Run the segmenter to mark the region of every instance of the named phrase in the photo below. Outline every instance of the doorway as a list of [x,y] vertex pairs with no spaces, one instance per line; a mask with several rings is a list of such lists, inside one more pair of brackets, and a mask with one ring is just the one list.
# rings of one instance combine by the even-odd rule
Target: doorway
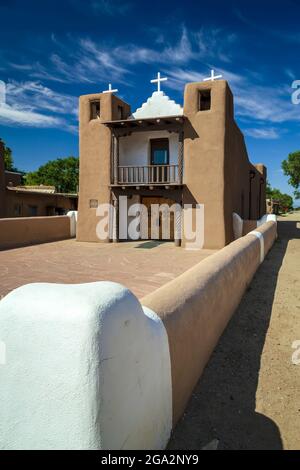
[[[157,221],[158,225],[157,233],[159,237],[154,239],[169,241],[174,241],[174,237],[175,229],[174,225],[175,221],[174,215],[174,211],[169,211],[169,217],[167,218],[159,211],[159,216]],[[156,204],[160,205],[165,204],[171,207],[176,202],[170,198],[160,197],[147,197],[141,197],[141,203],[147,207],[148,213],[148,238],[149,240],[153,239],[151,232],[151,205]],[[164,224],[168,223],[169,220],[169,228],[170,236],[168,239],[164,238],[163,229]]]

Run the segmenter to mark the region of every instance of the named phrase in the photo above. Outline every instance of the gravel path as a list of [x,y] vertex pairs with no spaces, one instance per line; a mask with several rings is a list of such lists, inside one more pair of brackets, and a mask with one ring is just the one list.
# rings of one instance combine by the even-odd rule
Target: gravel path
[[179,423],[169,444],[169,449],[200,449],[204,447],[223,449],[300,449],[300,365],[292,364],[293,342],[300,339],[300,211],[278,220],[279,237],[271,251],[257,273],[227,329],[221,339],[205,371],[195,390],[185,415]]

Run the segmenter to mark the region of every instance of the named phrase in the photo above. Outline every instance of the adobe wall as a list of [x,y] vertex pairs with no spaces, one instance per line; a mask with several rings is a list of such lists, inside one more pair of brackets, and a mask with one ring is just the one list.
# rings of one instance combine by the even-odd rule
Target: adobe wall
[[261,240],[257,235],[251,233],[244,237],[237,240],[200,263],[177,278],[141,300],[142,304],[156,312],[162,320],[168,333],[171,361],[172,381],[173,427],[183,413],[190,397],[219,338],[238,305],[245,291],[262,260],[271,247],[276,237],[276,222],[269,222],[255,230],[261,233]]
[[5,182],[6,186],[17,186],[22,185],[22,175],[18,173],[15,172],[5,171]]
[[[263,164],[252,165],[249,159],[244,137],[241,131],[234,120],[234,100],[230,89],[228,86],[227,95],[227,99],[225,129],[225,151],[224,168],[225,190],[224,196],[225,204],[226,238],[229,242],[233,240],[233,231],[231,221],[232,214],[237,213],[243,219],[250,219],[259,220],[266,212],[266,197],[265,193],[266,183],[266,169]],[[252,172],[252,177],[249,176]]]
[[[79,139],[80,167],[79,190],[79,207],[77,241],[100,241],[96,235],[96,226],[99,220],[96,216],[96,207],[90,207],[90,201],[94,200],[98,205],[110,202],[111,164],[111,130],[104,125],[103,122],[117,119],[118,106],[123,106],[125,120],[130,114],[130,107],[118,98],[110,93],[102,93],[81,96],[79,102]],[[91,119],[90,110],[90,102],[100,100],[100,119]]]
[[49,242],[71,238],[71,218],[67,216],[29,217],[8,218],[0,219],[0,250],[8,249],[22,246]]
[[6,196],[5,187],[5,176],[4,155],[4,147],[2,142],[0,142],[0,218],[5,217],[5,194]]
[[[184,124],[184,170],[183,183],[186,185],[183,190],[183,204],[195,203],[204,204],[205,209],[204,248],[222,248],[226,243],[224,204],[224,173],[223,169],[225,133],[225,114],[227,85],[225,81],[217,81],[215,82],[191,83],[186,85],[184,95],[184,115],[187,119]],[[211,89],[211,109],[207,111],[198,111],[199,91]],[[186,246],[187,240],[183,239],[182,246]]]
[[142,299],[142,305],[129,290],[115,283],[104,282],[75,285],[43,284],[29,284],[16,289],[0,301],[0,361],[3,385],[0,389],[0,401],[6,399],[6,407],[0,407],[0,449],[100,449],[112,450],[149,449],[164,449],[177,421],[181,416],[213,350],[257,269],[270,249],[276,237],[276,222],[266,223],[198,264],[174,280]]
[[[259,219],[265,212],[265,196],[266,168],[261,164],[254,167],[249,160],[243,134],[238,127],[234,119],[234,106],[232,93],[226,81],[219,81],[188,84],[185,89],[184,102],[184,114],[187,119],[184,125],[184,182],[186,186],[183,192],[183,203],[195,203],[204,204],[204,224],[204,248],[222,248],[233,240],[232,215],[234,211],[243,218]],[[211,89],[211,109],[206,111],[199,111],[199,92]],[[251,185],[251,214],[250,211],[250,170],[254,175]],[[264,184],[260,186],[260,179],[264,178]],[[261,197],[260,208],[258,203],[259,193]],[[183,239],[183,247],[188,242]]]
[[48,215],[47,211],[49,207],[58,207],[67,211],[77,209],[77,199],[65,196],[37,193],[25,193],[25,192],[6,189],[6,198],[5,217],[16,217],[16,206],[20,206],[21,211],[20,216],[23,217],[28,217],[32,216],[29,206],[35,206],[37,209],[37,216],[43,217]]

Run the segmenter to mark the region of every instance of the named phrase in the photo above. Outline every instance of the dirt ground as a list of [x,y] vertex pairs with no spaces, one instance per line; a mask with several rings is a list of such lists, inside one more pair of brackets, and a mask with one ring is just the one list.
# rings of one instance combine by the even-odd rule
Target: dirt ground
[[255,276],[237,311],[222,337],[206,369],[195,390],[185,414],[177,426],[169,445],[169,449],[199,449],[207,447],[214,449],[300,449],[300,365],[293,365],[292,358],[294,341],[300,340],[300,211],[280,219],[278,225],[279,237],[271,251]]
[[15,288],[28,283],[37,282],[72,283],[81,283],[107,280],[120,283],[132,290],[135,295],[140,298],[173,279],[214,252],[214,250],[189,251],[175,247],[174,243],[149,241],[141,242],[130,242],[115,244],[83,243],[72,240],[65,240],[56,242],[18,248],[4,251],[0,251],[0,298]]

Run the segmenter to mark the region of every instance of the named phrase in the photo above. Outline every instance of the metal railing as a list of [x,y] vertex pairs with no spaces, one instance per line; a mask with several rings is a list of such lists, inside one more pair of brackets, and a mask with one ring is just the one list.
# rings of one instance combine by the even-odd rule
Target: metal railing
[[115,184],[123,185],[132,184],[181,184],[178,170],[179,166],[177,165],[148,165],[146,166],[118,166],[117,181],[114,181]]

